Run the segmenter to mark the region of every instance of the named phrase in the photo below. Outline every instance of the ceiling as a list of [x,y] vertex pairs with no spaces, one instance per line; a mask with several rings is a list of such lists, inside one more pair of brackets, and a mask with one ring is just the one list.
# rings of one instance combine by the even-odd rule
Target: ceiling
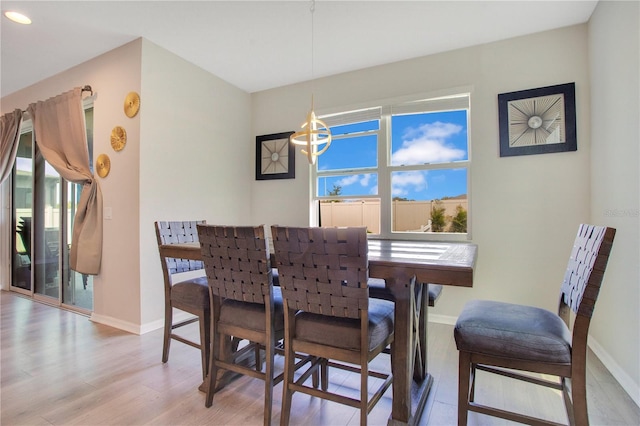
[[313,58],[310,0],[274,1],[106,1],[0,1],[1,11],[14,10],[29,15],[32,25],[20,25],[0,16],[0,95],[5,96],[138,38],[143,37],[249,93],[345,72],[586,22],[598,1],[400,1],[345,1],[317,0],[313,17]]

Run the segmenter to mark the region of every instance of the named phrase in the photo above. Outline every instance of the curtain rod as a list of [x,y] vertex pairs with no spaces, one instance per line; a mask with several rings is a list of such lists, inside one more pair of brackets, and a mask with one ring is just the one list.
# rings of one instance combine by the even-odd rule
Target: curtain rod
[[[81,89],[82,92],[89,92],[91,97],[92,95],[93,97],[93,91],[91,86],[89,85],[84,85]],[[26,108],[21,110],[27,117],[29,115]]]

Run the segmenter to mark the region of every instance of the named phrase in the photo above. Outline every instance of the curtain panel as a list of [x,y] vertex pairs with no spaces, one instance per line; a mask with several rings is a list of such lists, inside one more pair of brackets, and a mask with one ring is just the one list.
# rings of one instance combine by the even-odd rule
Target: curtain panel
[[18,146],[19,136],[19,131],[23,113],[20,109],[16,109],[11,113],[7,113],[0,118],[0,183],[1,185],[10,174],[14,164]]
[[90,168],[81,88],[76,88],[53,98],[28,105],[28,112],[32,118],[36,142],[44,157],[64,179],[83,186],[76,213],[69,258],[69,265],[71,269],[83,274],[97,275],[100,269],[102,253],[103,227],[102,217],[103,207],[102,195],[99,183],[91,172]]

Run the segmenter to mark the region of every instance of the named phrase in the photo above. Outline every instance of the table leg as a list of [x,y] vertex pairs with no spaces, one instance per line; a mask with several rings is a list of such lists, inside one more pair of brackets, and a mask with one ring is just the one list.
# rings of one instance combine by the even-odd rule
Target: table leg
[[424,306],[423,291],[416,294],[415,287],[415,278],[402,277],[386,278],[387,285],[395,296],[395,335],[392,352],[393,396],[392,415],[388,422],[389,425],[411,425],[417,423],[424,407],[433,380],[426,370],[426,339],[421,341],[426,335],[426,323],[420,328],[421,319],[419,313],[426,315],[426,311],[422,310]]
[[428,285],[416,282],[414,294],[416,294],[416,309],[417,311],[415,316],[417,323],[418,344],[414,369],[414,380],[421,383],[428,375],[427,343],[428,308],[429,304]]

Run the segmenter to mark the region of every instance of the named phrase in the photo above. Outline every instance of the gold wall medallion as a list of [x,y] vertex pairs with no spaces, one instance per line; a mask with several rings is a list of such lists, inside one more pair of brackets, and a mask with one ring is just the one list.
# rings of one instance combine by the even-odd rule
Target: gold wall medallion
[[111,165],[109,156],[106,154],[101,154],[97,157],[96,164],[96,169],[97,173],[101,178],[105,178],[109,174]]
[[117,152],[122,150],[125,146],[127,141],[127,136],[126,131],[122,126],[117,126],[112,129],[111,134],[111,140],[110,138],[112,148]]
[[135,92],[129,92],[125,98],[124,107],[124,111],[126,115],[130,118],[135,117],[139,110],[140,106],[140,96]]

